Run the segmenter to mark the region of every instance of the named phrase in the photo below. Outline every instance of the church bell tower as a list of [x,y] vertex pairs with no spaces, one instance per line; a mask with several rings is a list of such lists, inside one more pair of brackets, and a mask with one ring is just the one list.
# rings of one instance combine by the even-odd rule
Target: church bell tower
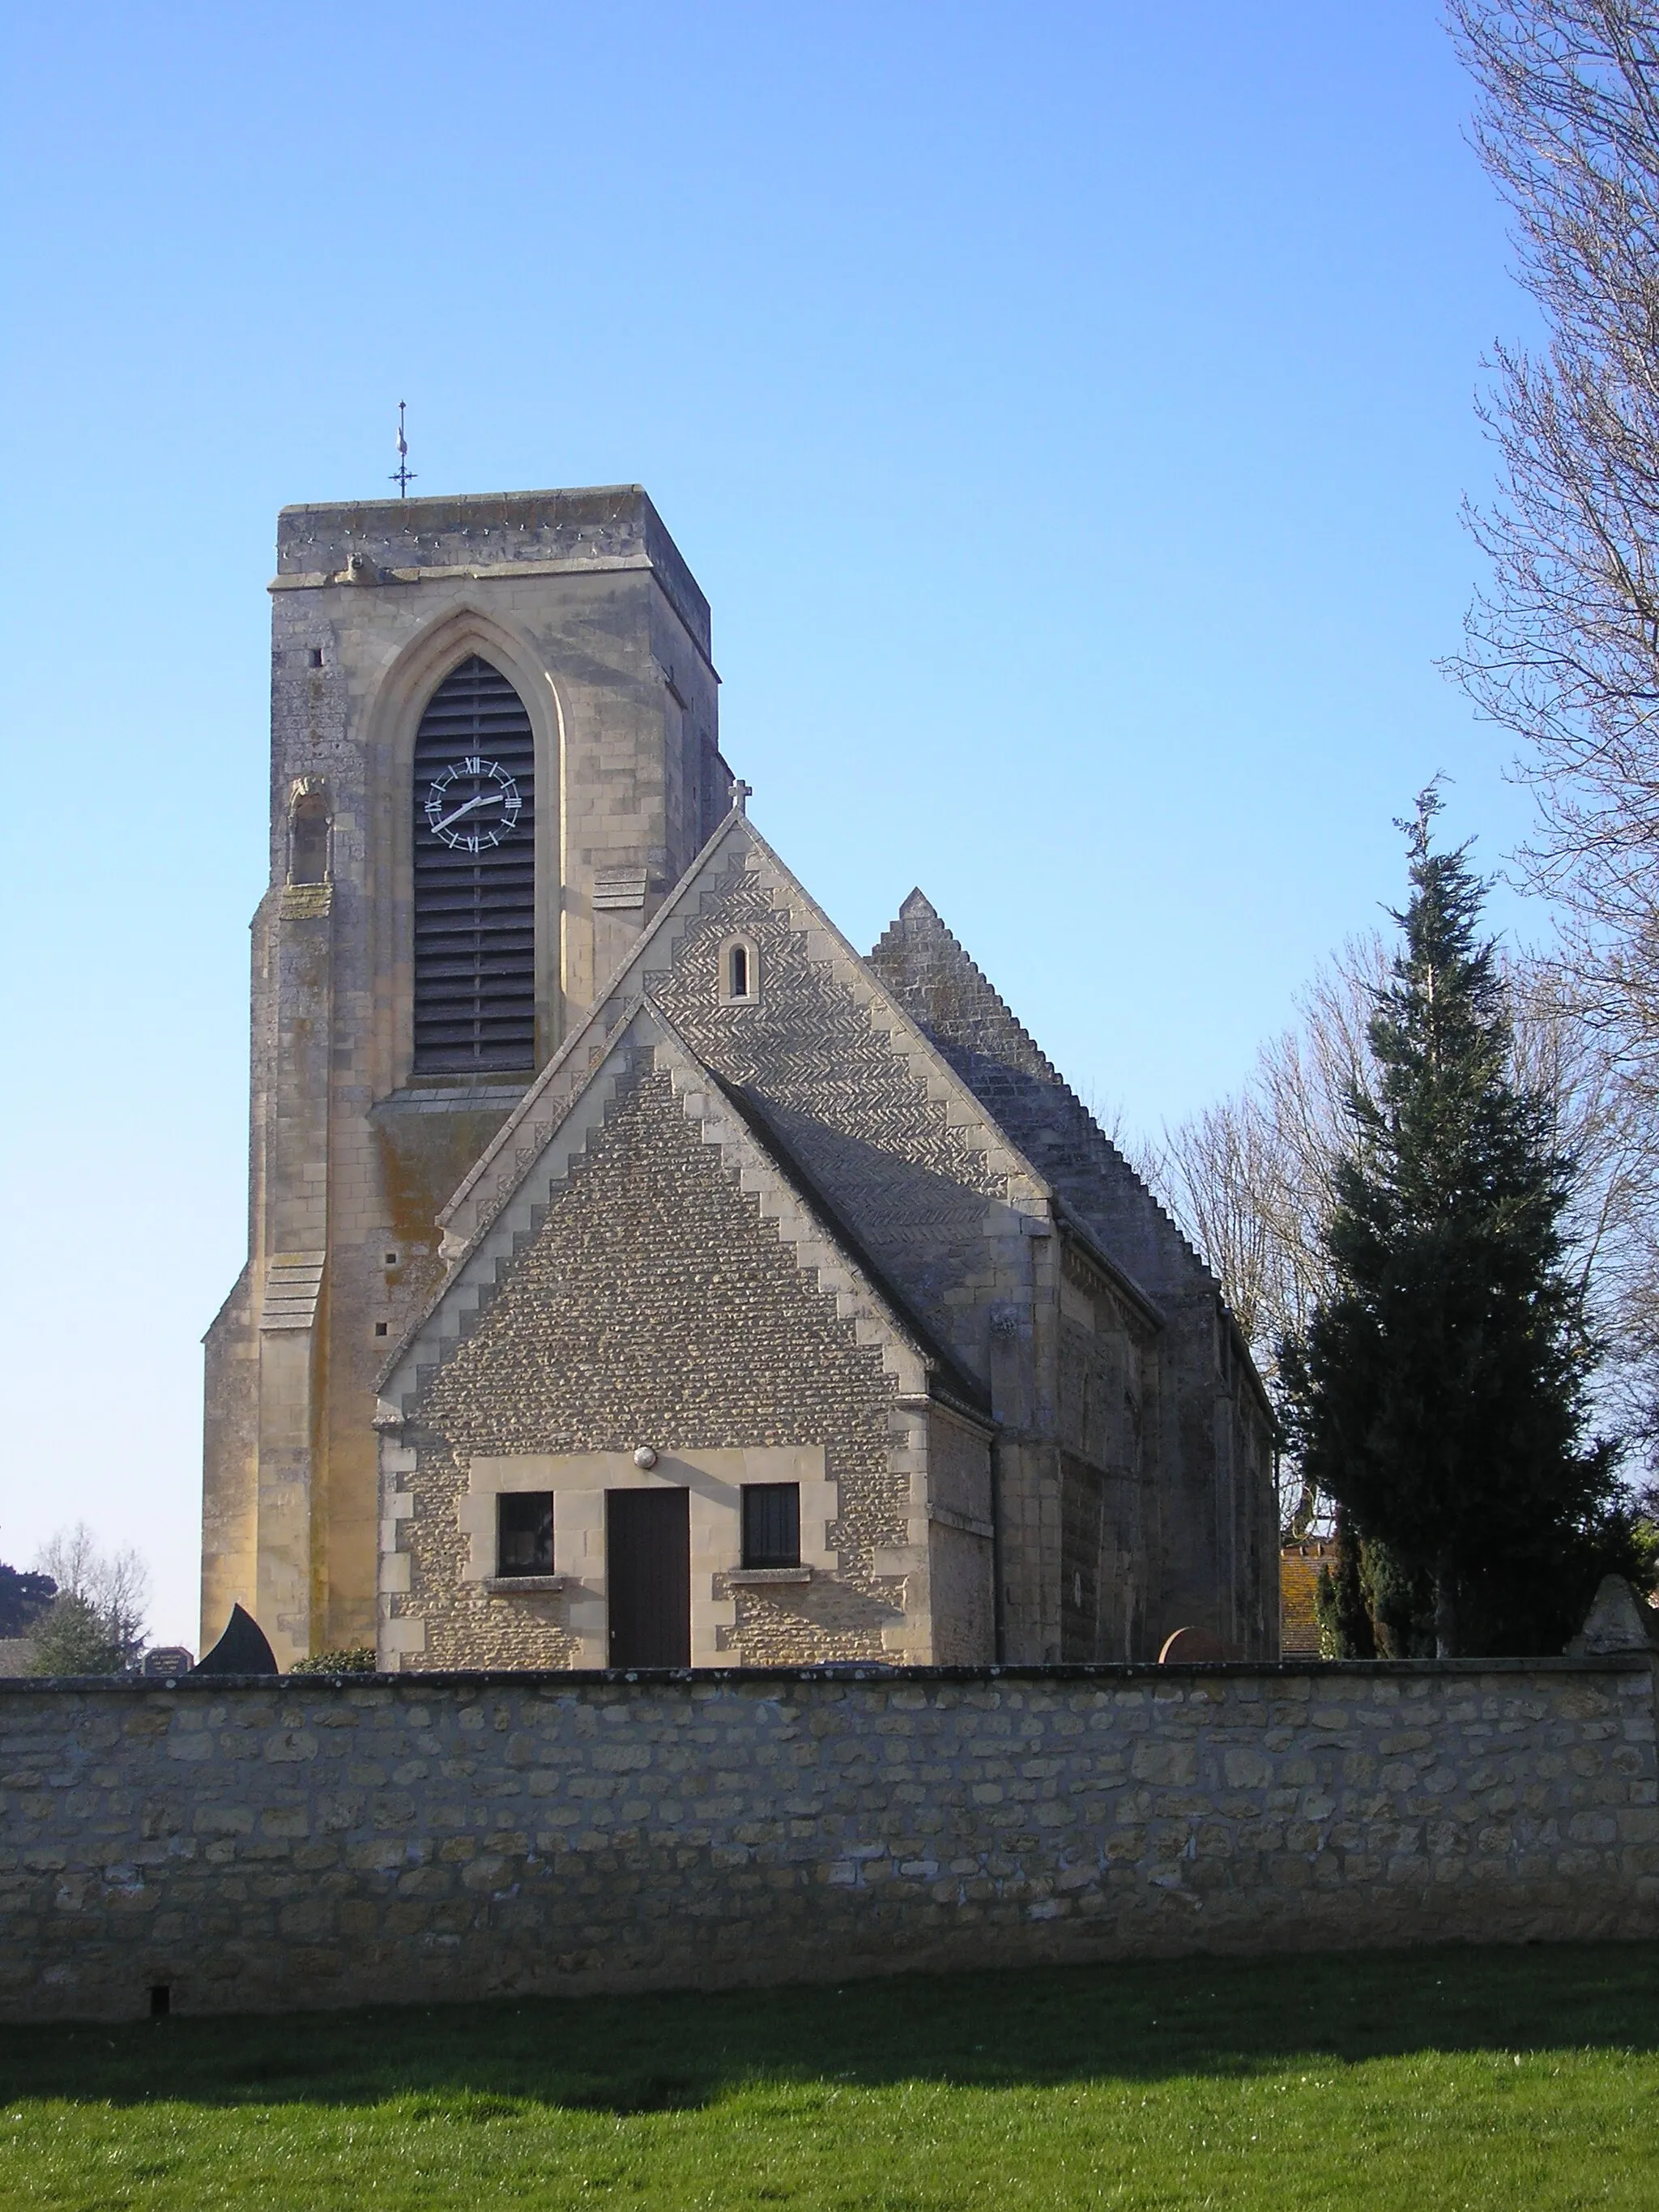
[[249,1261],[207,1336],[202,1635],[210,1644],[238,1601],[258,1618],[283,1667],[309,1652],[374,1642],[376,1543],[375,1375],[442,1277],[434,1218],[726,812],[731,779],[720,752],[708,605],[642,489],[632,487],[286,508],[280,516],[273,605],[270,883],[253,920]]

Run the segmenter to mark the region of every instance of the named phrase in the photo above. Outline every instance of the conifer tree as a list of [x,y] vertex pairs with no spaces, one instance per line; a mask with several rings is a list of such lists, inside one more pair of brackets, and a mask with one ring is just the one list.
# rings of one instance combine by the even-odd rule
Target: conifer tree
[[1372,1658],[1377,1656],[1374,1630],[1363,1586],[1361,1547],[1347,1513],[1339,1507],[1335,1518],[1336,1561],[1334,1571],[1328,1564],[1321,1565],[1316,1587],[1315,1608],[1322,1656],[1327,1659]]
[[1509,1026],[1493,945],[1477,934],[1486,890],[1462,849],[1436,853],[1431,833],[1440,801],[1431,787],[1408,825],[1411,897],[1397,920],[1404,939],[1368,1030],[1377,1079],[1349,1098],[1352,1150],[1336,1170],[1336,1207],[1326,1237],[1334,1285],[1302,1334],[1282,1346],[1282,1377],[1306,1473],[1340,1504],[1356,1534],[1382,1549],[1397,1583],[1428,1577],[1438,1652],[1557,1650],[1578,1623],[1596,1573],[1619,1563],[1631,1528],[1615,1508],[1612,1451],[1586,1441],[1586,1382],[1597,1348],[1586,1340],[1577,1291],[1565,1269],[1559,1224],[1573,1165],[1555,1146],[1547,1103],[1511,1079]]
[[72,1676],[116,1674],[123,1669],[123,1653],[120,1642],[107,1621],[86,1598],[64,1592],[55,1601],[31,1636],[29,1674],[42,1676]]

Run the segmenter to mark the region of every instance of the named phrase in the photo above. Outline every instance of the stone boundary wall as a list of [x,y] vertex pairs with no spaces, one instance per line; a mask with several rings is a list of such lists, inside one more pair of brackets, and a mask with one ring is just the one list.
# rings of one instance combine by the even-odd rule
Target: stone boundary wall
[[1176,1953],[1659,1934],[1655,1664],[1642,1656],[1555,1661],[955,1669],[714,1671],[672,1675],[520,1674],[0,1684],[0,2018],[133,2016],[164,1986],[174,2011],[200,2012],[845,1977],[878,1971]]

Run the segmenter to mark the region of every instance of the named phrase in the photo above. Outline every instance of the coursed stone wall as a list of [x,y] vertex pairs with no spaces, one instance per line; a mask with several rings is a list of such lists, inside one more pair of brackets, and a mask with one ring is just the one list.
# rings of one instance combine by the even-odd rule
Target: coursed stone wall
[[1325,1666],[736,1672],[637,1678],[553,1674],[0,1686],[0,2015],[11,2020],[142,2014],[158,1985],[185,2012],[780,1980],[965,1964],[1458,1940],[1561,1939],[1659,1933],[1654,1664],[1635,1658]]

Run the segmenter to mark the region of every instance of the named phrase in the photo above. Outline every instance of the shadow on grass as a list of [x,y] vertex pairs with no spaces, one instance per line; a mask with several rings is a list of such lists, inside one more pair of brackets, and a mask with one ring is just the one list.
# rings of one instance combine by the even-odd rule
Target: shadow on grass
[[1340,2064],[1419,2052],[1607,2048],[1659,2051],[1659,1945],[1650,1943],[1285,1956],[1251,1960],[1199,1960],[933,1976],[770,1990],[588,1998],[512,1998],[468,2005],[0,2029],[0,2097],[125,2105],[170,2099],[202,2106],[307,2104],[343,2107],[432,2096],[452,2118],[484,2118],[530,2105],[620,2115],[696,2109],[749,2084],[833,2083],[873,2088],[911,2081],[990,2087],[1255,2073],[1299,2057]]

